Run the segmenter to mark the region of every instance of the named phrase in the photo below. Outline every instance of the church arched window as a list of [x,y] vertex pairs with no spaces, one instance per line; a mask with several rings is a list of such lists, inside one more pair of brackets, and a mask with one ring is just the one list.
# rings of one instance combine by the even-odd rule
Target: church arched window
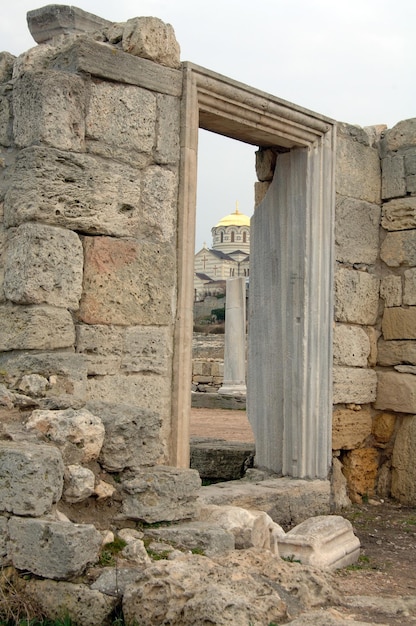
[[243,243],[246,243],[247,241],[247,233],[245,230],[243,233]]
[[234,243],[235,241],[235,232],[233,231],[231,231],[231,243]]
[[220,233],[220,243],[223,243],[224,241],[224,233],[222,230]]

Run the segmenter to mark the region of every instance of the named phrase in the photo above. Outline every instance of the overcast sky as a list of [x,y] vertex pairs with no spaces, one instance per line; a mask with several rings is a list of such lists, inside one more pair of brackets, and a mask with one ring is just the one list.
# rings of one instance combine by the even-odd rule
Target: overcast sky
[[[116,0],[80,0],[75,5],[116,23],[140,15],[153,15],[173,25],[181,50],[181,59],[193,62],[274,95],[338,120],[360,125],[385,124],[390,128],[401,120],[416,116],[416,0],[408,0]],[[211,247],[211,228],[225,215],[234,211],[237,200],[241,211],[251,216],[253,209],[254,147],[200,131],[196,249],[200,249],[204,241]],[[26,12],[47,3],[26,0],[0,3],[0,49],[19,54],[34,44],[26,25]]]

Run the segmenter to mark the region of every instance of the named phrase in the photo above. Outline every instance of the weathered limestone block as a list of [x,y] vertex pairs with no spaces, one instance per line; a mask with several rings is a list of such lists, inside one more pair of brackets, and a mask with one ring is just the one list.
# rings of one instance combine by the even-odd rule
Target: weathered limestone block
[[249,510],[240,507],[228,506],[207,505],[202,507],[199,516],[201,520],[210,522],[233,534],[235,541],[235,549],[246,549],[252,547],[269,550],[275,554],[279,554],[278,543],[285,534],[280,525],[273,521],[269,515],[263,511]]
[[171,246],[145,241],[122,240],[106,237],[89,237],[84,240],[85,261],[84,270],[84,293],[81,301],[79,317],[81,321],[91,324],[146,325],[158,324],[163,325],[169,324],[173,321],[172,303],[174,283],[175,249]]
[[112,596],[118,598],[124,594],[127,585],[134,584],[137,574],[144,569],[141,567],[136,568],[129,565],[129,567],[105,568],[100,575],[90,586],[91,589],[99,591],[107,596]]
[[254,207],[256,208],[263,200],[264,199],[269,188],[271,183],[269,182],[255,182],[254,187]]
[[72,33],[95,33],[111,25],[111,22],[74,6],[60,5],[48,5],[38,9],[32,10],[27,13],[27,19],[29,30],[34,40],[38,43],[45,43],[60,35]]
[[94,490],[94,494],[98,500],[112,497],[116,490],[114,486],[104,481],[99,480],[95,486]]
[[7,86],[0,86],[0,146],[8,147],[12,145],[12,118],[11,91],[11,87]]
[[337,321],[361,324],[374,325],[377,318],[379,299],[379,279],[369,273],[342,268],[336,270],[335,279],[335,315]]
[[328,569],[332,570],[345,567],[357,561],[360,554],[360,541],[354,534],[351,523],[343,517],[335,515],[314,517],[306,520],[291,530],[279,540],[279,554],[283,557],[293,557],[301,561],[301,563],[322,569]]
[[403,303],[406,305],[416,305],[416,268],[412,268],[404,272],[404,284]]
[[62,581],[58,582],[50,580],[39,580],[31,579],[26,586],[26,590],[51,620],[61,620],[64,616],[70,619],[72,623],[82,624],[84,626],[100,626],[110,622],[110,616],[118,601],[116,597],[112,597],[97,590],[92,590],[88,585],[71,583]]
[[60,149],[81,152],[85,150],[85,109],[87,98],[85,80],[78,75],[50,70],[40,72],[27,72],[15,81],[13,92],[13,110],[14,116],[13,127],[15,143],[20,147],[24,147],[41,142]]
[[369,145],[378,147],[380,140],[384,133],[387,129],[387,125],[383,124],[377,124],[375,125],[362,127],[366,134],[369,142]]
[[351,523],[346,519],[338,515],[320,515],[322,516],[309,518],[291,530],[279,540],[279,553],[281,557],[295,558],[305,565],[309,565],[322,569],[334,570],[355,563],[360,555],[360,540],[355,536]]
[[143,156],[150,156],[155,143],[156,123],[156,94],[132,85],[125,85],[109,82],[91,83],[85,128],[88,151],[108,158],[119,159],[132,163],[136,163],[142,167],[151,161]]
[[7,550],[7,540],[8,542],[7,525],[8,520],[6,517],[0,516],[0,568],[8,563]]
[[0,54],[0,84],[7,82],[12,79],[13,65],[16,57],[10,53],[3,50]]
[[344,465],[343,472],[347,480],[349,497],[353,503],[358,503],[362,502],[362,497],[374,496],[375,491],[375,487],[379,462],[379,452],[374,448],[360,448],[347,453],[344,459]]
[[[73,43],[63,49],[58,55],[55,47],[52,62],[54,68],[73,73],[89,75],[114,82],[140,86],[153,92],[181,97],[183,77],[182,71],[161,65],[147,59],[136,57],[110,45],[85,37],[73,38]],[[108,36],[118,38],[119,29],[116,25],[112,34],[107,29]]]
[[[0,354],[0,370],[2,371],[4,380],[10,389],[20,389],[22,384],[28,381],[28,376],[38,375],[47,380],[48,384],[42,393],[42,397],[36,397],[37,403],[40,408],[51,409],[61,409],[69,407],[79,408],[85,404],[86,390],[87,370],[83,361],[82,355],[77,355],[66,352],[40,352],[33,354],[16,353],[10,354]],[[29,388],[25,393],[32,393]]]
[[160,166],[157,165],[148,167],[143,173],[142,192],[141,198],[142,212],[145,217],[147,230],[145,232],[146,236],[157,241],[175,243],[176,228],[177,192],[178,178],[176,174]]
[[160,413],[125,404],[106,404],[102,402],[91,402],[87,405],[93,413],[99,416],[105,426],[105,436],[99,459],[103,467],[110,471],[121,471],[127,468],[134,469],[154,464],[160,459],[163,451],[160,435],[161,420]]
[[123,237],[149,233],[149,229],[157,230],[154,225],[148,226],[146,217],[140,207],[141,189],[141,171],[136,167],[90,155],[57,150],[39,146],[32,146],[21,151],[15,165],[11,168],[9,189],[6,194],[4,210],[6,227],[14,226],[27,221],[36,221],[93,234],[106,234]]
[[267,181],[272,181],[276,165],[276,152],[271,149],[260,148],[260,149],[256,151],[255,156],[256,161],[255,164],[256,169],[256,173],[258,180],[262,182]]
[[371,433],[372,425],[372,419],[371,410],[366,408],[356,411],[350,409],[336,408],[333,413],[332,432],[332,450],[338,450],[342,449],[349,450],[359,447]]
[[122,374],[90,377],[87,382],[87,394],[90,402],[103,402],[110,404],[130,405],[142,409],[149,409],[159,414],[167,415],[171,403],[170,388],[170,379],[154,374],[141,373],[133,374]]
[[248,467],[253,465],[255,451],[255,447],[254,443],[233,442],[213,439],[202,439],[192,438],[190,448],[190,467],[197,470],[203,479],[229,480],[237,480],[243,477]]
[[415,506],[416,502],[416,465],[414,461],[416,442],[416,415],[404,417],[397,433],[393,450],[392,463],[392,479],[391,490],[392,496],[404,504],[411,506]]
[[385,410],[390,410],[405,413],[416,413],[416,376],[411,374],[402,373],[387,371],[388,372],[378,371],[377,374],[378,379],[377,396],[375,404],[375,408]]
[[177,69],[180,67],[180,48],[175,36],[174,30],[172,26],[155,17],[136,17],[127,21],[123,29],[122,44],[123,50],[133,55],[151,60],[165,66]]
[[391,465],[391,460],[387,460],[379,469],[377,483],[377,494],[382,498],[390,498],[392,494],[391,493],[392,474]]
[[35,397],[40,397],[44,396],[46,392],[50,385],[49,381],[44,377],[38,374],[28,374],[23,376],[19,385],[19,390],[30,396]]
[[4,283],[5,294],[8,299],[19,304],[45,304],[77,310],[82,291],[83,261],[83,251],[81,242],[77,234],[70,230],[33,223],[26,223],[12,230],[7,246]]
[[34,410],[26,423],[26,429],[39,431],[60,449],[64,460],[67,465],[73,465],[87,463],[98,458],[103,444],[105,432],[104,426],[100,418],[94,415],[85,408],[77,410],[69,408],[65,410],[56,411]]
[[335,257],[337,261],[349,263],[359,263],[374,264],[378,258],[379,241],[380,206],[349,197],[337,196],[335,214]]
[[105,325],[100,325],[78,324],[76,327],[77,342],[76,347],[78,353],[90,355],[101,355],[105,356],[110,355],[121,357],[123,350],[123,345],[125,329],[117,326]]
[[12,517],[9,522],[9,536],[8,551],[13,564],[18,569],[25,570],[42,577],[53,579],[67,579],[81,574],[87,565],[97,561],[102,542],[101,534],[90,524],[73,524],[69,522],[54,522],[38,519]]
[[404,198],[398,198],[385,203],[382,206],[382,216],[381,223],[382,227],[388,231],[398,231],[416,228],[416,197],[406,197]]
[[123,515],[127,518],[145,521],[149,523],[164,521],[180,520],[195,517],[198,509],[197,498],[201,483],[197,470],[175,468],[166,466],[157,466],[152,468],[142,470],[131,478],[126,479],[122,481],[123,497]]
[[213,377],[209,375],[194,375],[193,377],[193,381],[197,383],[201,383],[212,384],[213,382]]
[[53,504],[59,500],[62,493],[64,468],[60,452],[54,447],[49,445],[29,443],[19,443],[0,441],[0,511],[21,515],[40,516],[49,512]]
[[330,498],[330,482],[323,480],[301,480],[284,477],[257,481],[239,480],[205,486],[200,490],[199,499],[201,505],[215,504],[220,506],[231,505],[250,510],[260,510],[266,512],[273,521],[283,525],[291,524],[297,524],[312,516],[324,514],[329,514]]
[[416,365],[416,342],[412,341],[385,341],[381,338],[378,343],[378,364],[380,365],[387,366],[405,363]]
[[336,324],[334,328],[333,343],[333,348],[334,364],[356,367],[366,367],[370,351],[370,344],[368,336],[364,330],[357,326],[352,326],[344,324]]
[[402,265],[407,266],[416,266],[416,229],[404,231],[392,232],[387,233],[386,237],[381,246],[380,255],[382,260],[390,267],[398,267]]
[[82,355],[89,376],[101,376],[114,373],[120,370],[123,347],[124,328],[110,325],[98,325],[78,324],[76,327],[76,351]]
[[164,94],[157,94],[157,118],[158,122],[157,127],[156,145],[154,155],[156,163],[161,164],[176,164],[179,160],[179,146],[180,128],[180,99]]
[[400,276],[390,275],[382,278],[380,285],[380,296],[384,301],[386,307],[397,307],[401,306],[402,302],[402,280]]
[[351,507],[351,501],[347,494],[347,481],[342,471],[342,462],[337,458],[333,456],[331,481],[332,503],[334,510],[338,512],[344,509]]
[[382,170],[382,198],[387,199],[400,197],[406,195],[406,183],[404,163],[404,159],[402,155],[395,154],[384,157],[381,162]]
[[121,362],[121,369],[128,372],[151,372],[157,374],[166,374],[170,357],[172,350],[170,343],[171,333],[169,328],[161,326],[134,326],[126,329],[124,333],[123,342],[123,356]]
[[382,328],[383,336],[385,340],[393,340],[416,339],[416,307],[405,308],[397,307],[385,308],[383,313]]
[[151,564],[151,560],[147,553],[144,543],[141,539],[135,539],[137,540],[129,541],[123,549],[121,554],[124,558],[138,566],[143,568]]
[[350,196],[376,204],[380,204],[380,166],[378,152],[376,148],[370,146],[368,135],[363,129],[346,124],[337,123],[337,141],[336,172],[335,176],[337,193],[343,196]]
[[71,503],[80,502],[88,498],[94,493],[95,479],[94,473],[87,468],[80,465],[67,465],[65,472],[65,479],[63,496],[66,501]]
[[364,404],[373,402],[376,398],[377,380],[376,371],[368,369],[335,366],[333,369],[333,404],[349,403]]
[[18,306],[6,304],[0,304],[0,317],[2,321],[0,328],[0,351],[19,350],[46,350],[72,347],[75,342],[75,333],[74,324],[70,313],[65,309],[52,307],[48,305],[30,306]]
[[388,443],[391,439],[394,433],[396,421],[396,416],[391,413],[382,412],[384,413],[380,413],[373,418],[372,433],[376,441],[383,444]]
[[213,361],[211,365],[211,371],[213,375],[214,376],[219,377],[223,377],[224,373],[224,362],[222,361]]
[[194,549],[202,549],[205,555],[210,556],[217,554],[222,554],[227,551],[235,548],[234,536],[232,532],[225,529],[216,523],[208,521],[198,521],[196,522],[188,522],[171,526],[157,528],[146,531],[146,536],[164,542],[169,542],[177,548],[190,551]]
[[406,180],[406,188],[407,194],[416,194],[416,149],[414,146],[413,148],[407,149],[404,155],[405,170]]
[[[198,555],[186,555],[180,559],[160,561],[139,573],[133,585],[127,585],[123,598],[123,614],[127,623],[137,623],[147,626],[154,624],[170,623],[185,626],[208,623],[223,625],[251,624],[255,625],[275,623],[281,623],[287,615],[286,604],[281,598],[276,590],[276,586],[264,576],[253,574],[249,566],[232,567],[228,562],[220,566],[209,558]],[[238,571],[238,576],[229,575],[233,571]],[[268,562],[263,571],[270,571]]]
[[416,118],[412,118],[400,121],[391,129],[384,131],[380,144],[381,155],[384,156],[389,152],[395,152],[401,148],[404,148],[416,145]]

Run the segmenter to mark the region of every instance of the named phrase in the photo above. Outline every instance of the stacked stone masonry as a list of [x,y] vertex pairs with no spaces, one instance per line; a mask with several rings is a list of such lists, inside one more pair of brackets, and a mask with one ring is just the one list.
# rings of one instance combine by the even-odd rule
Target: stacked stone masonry
[[[137,18],[116,25],[71,7],[55,6],[29,14],[29,27],[38,45],[17,58],[5,52],[0,55],[0,563],[50,580],[74,579],[99,558],[106,531],[141,522],[176,521],[197,518],[200,477],[194,469],[173,467],[174,418],[176,329],[183,312],[178,309],[180,244],[181,174],[185,157],[181,151],[187,121],[182,117],[184,76],[172,27],[155,18]],[[334,474],[347,480],[348,496],[354,501],[376,494],[416,505],[414,454],[416,443],[416,121],[401,122],[390,131],[381,126],[364,129],[339,123],[336,164],[333,405]],[[257,155],[256,204],[266,195],[276,163],[274,151],[261,149]],[[194,360],[194,383],[218,385],[223,374],[221,360]],[[97,623],[104,623],[115,605],[96,590],[73,584],[73,590],[101,606]],[[139,538],[130,527],[129,551],[142,566],[148,561]],[[323,494],[324,508],[330,503],[325,481],[316,481]]]
[[392,496],[407,504],[415,504],[414,487],[413,436],[416,420],[416,305],[416,202],[415,174],[416,152],[416,121],[412,119],[401,122],[389,130],[384,127],[360,128],[339,123],[336,172],[335,252],[336,256],[335,301],[333,451],[341,461],[351,500],[356,501],[376,495],[383,497]]
[[[0,457],[0,563],[50,579],[70,579],[83,573],[89,564],[97,562],[104,540],[99,530],[129,524],[128,520],[188,519],[196,514],[200,479],[197,471],[170,467],[173,331],[176,312],[176,271],[177,204],[180,157],[180,109],[182,86],[178,46],[171,27],[156,18],[137,18],[124,24],[112,24],[72,7],[51,6],[28,15],[29,28],[40,45],[17,58],[2,52],[0,56]],[[90,514],[85,517],[76,507],[90,506]],[[103,624],[114,607],[113,601],[106,608]]]

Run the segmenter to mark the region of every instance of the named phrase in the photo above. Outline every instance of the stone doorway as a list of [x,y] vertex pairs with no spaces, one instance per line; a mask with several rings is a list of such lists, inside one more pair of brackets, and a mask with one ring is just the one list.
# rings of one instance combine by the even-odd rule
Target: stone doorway
[[[266,196],[268,209],[261,209],[252,226],[253,247],[259,250],[253,261],[251,284],[259,292],[250,311],[249,350],[248,404],[249,418],[256,436],[257,464],[293,477],[327,478],[331,459],[330,442],[332,403],[331,380],[332,350],[332,310],[334,171],[335,125],[333,121],[190,63],[184,65],[184,91],[182,104],[181,171],[178,235],[178,297],[175,333],[172,421],[172,462],[183,467],[189,466],[189,430],[192,326],[193,310],[193,264],[196,202],[196,171],[199,127],[258,147],[284,149],[285,153],[279,157],[275,180]],[[268,337],[273,330],[279,343],[264,341],[260,351],[261,336]],[[277,224],[267,241],[267,219]],[[280,390],[278,398],[268,390],[276,387]],[[280,298],[279,315],[273,314],[278,305],[277,288]],[[264,293],[269,293],[268,306],[264,307]],[[284,179],[288,181],[283,191],[278,191]],[[262,273],[265,281],[256,282]],[[275,219],[278,214],[288,218]],[[280,246],[278,258],[276,245]]]

